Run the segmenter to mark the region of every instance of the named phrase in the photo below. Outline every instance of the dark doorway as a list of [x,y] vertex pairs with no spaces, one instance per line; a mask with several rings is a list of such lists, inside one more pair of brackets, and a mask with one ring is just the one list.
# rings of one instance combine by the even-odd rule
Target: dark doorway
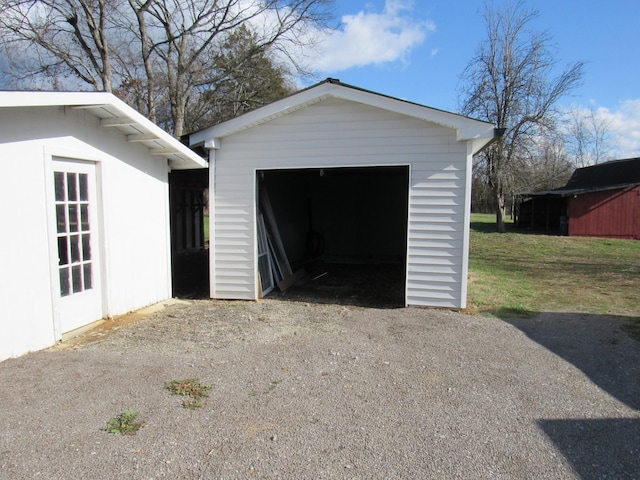
[[[338,303],[347,303],[361,305],[402,307],[405,303],[405,282],[409,181],[409,166],[361,167],[314,169],[259,170],[257,182],[258,188],[259,222],[266,196],[277,224],[277,231],[293,271],[306,270],[306,278],[287,289],[286,296]],[[260,269],[263,291],[267,274]]]
[[174,297],[191,298],[204,298],[209,296],[209,251],[208,240],[205,234],[205,219],[208,215],[207,207],[208,183],[208,168],[197,170],[175,170],[169,173],[171,233],[172,276],[172,293]]

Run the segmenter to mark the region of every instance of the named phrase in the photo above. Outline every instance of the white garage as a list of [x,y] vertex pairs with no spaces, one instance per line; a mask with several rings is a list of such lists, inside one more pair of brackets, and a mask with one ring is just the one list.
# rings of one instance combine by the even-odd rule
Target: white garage
[[258,299],[280,281],[287,284],[312,256],[335,262],[368,263],[401,262],[403,269],[403,305],[462,308],[466,307],[472,156],[496,137],[494,125],[354,87],[330,78],[319,84],[237,118],[190,135],[190,146],[208,148],[210,169],[210,297],[222,299]]
[[0,209],[3,225],[0,241],[0,305],[0,360],[49,346],[102,318],[125,313],[171,297],[171,265],[168,178],[171,169],[206,168],[206,161],[112,95],[105,93],[0,92]]

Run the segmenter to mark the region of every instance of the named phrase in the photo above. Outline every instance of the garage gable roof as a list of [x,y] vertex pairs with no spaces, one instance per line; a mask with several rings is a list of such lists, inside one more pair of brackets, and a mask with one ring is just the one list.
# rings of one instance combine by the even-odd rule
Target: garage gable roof
[[168,159],[171,169],[190,169],[207,167],[207,162],[192,150],[170,135],[138,112],[110,93],[102,92],[81,92],[5,91],[0,93],[0,109],[11,108],[44,107],[62,106],[87,111],[99,119],[101,127],[116,129],[126,136],[128,142],[140,143],[147,147],[152,155]]
[[190,135],[190,145],[194,146],[203,145],[208,148],[216,148],[215,140],[253,127],[330,98],[336,98],[364,104],[422,120],[456,130],[458,141],[473,141],[473,154],[478,151],[498,135],[494,126],[490,123],[414,103],[356,87],[343,83],[338,80],[329,78],[324,81],[248,113]]

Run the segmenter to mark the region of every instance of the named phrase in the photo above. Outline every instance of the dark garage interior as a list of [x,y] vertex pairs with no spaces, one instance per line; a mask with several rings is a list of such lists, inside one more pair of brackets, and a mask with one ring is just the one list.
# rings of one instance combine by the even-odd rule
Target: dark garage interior
[[169,173],[169,186],[171,233],[172,293],[173,297],[190,298],[209,298],[209,248],[205,239],[204,220],[207,206],[206,195],[208,189],[209,169],[199,169],[197,170],[176,170]]
[[[262,215],[266,226],[265,244],[275,245],[280,240],[292,272],[305,274],[297,276],[297,281],[283,292],[277,287],[278,277],[269,283],[264,257],[259,263],[263,291],[269,293],[269,284],[274,285],[273,294],[298,300],[380,307],[404,307],[408,204],[409,166],[390,166],[386,167],[350,167],[315,169],[262,170],[257,173],[259,215],[258,224]],[[269,209],[276,226],[269,228]],[[273,271],[280,270],[272,259]],[[258,250],[264,252],[266,247]]]

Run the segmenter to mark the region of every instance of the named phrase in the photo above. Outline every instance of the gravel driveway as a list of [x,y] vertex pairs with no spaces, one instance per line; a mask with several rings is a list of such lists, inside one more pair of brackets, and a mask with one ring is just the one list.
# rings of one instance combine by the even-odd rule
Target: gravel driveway
[[[640,478],[640,344],[621,331],[618,319],[578,314],[546,313],[534,319],[505,321],[430,309],[379,309],[265,299],[259,302],[192,301],[170,305],[142,320],[94,330],[79,341],[0,363],[0,478],[92,479],[225,478],[311,479],[476,478]],[[193,377],[213,387],[202,408],[189,411],[163,387],[166,381]],[[113,435],[102,430],[108,420],[126,410],[138,411],[145,424],[136,435]]]

